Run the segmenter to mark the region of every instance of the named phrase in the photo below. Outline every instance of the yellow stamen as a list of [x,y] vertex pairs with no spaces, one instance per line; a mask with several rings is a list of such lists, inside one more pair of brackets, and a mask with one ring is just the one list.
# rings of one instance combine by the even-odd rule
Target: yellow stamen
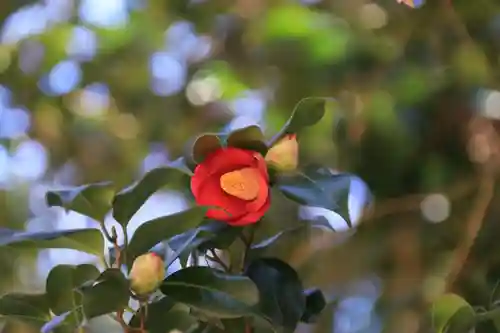
[[259,191],[259,175],[257,170],[253,168],[246,168],[234,171],[225,174],[220,177],[220,185],[223,190],[228,194],[243,200],[251,201],[257,198]]

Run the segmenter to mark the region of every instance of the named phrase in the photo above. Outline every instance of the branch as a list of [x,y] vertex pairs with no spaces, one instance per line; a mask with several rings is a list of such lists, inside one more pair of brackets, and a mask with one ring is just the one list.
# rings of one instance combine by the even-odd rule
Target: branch
[[479,181],[479,191],[472,210],[471,211],[466,224],[466,228],[461,243],[455,251],[453,256],[452,267],[448,274],[446,279],[447,283],[447,289],[451,288],[465,263],[476,238],[482,226],[486,213],[494,194],[494,190],[495,178],[490,174],[485,172],[481,177]]
[[211,261],[216,263],[220,265],[226,272],[229,272],[230,270],[229,266],[218,256],[214,249],[209,249],[210,254],[207,253],[205,256]]

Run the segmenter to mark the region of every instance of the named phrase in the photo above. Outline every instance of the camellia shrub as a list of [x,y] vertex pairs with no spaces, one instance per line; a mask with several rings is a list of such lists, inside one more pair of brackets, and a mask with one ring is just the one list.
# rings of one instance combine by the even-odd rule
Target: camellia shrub
[[[78,229],[31,233],[3,230],[0,240],[1,252],[29,248],[69,248],[93,254],[101,259],[104,270],[92,265],[57,265],[48,274],[45,292],[40,294],[10,293],[0,298],[0,316],[24,322],[44,332],[74,332],[95,317],[107,315],[119,322],[125,332],[167,333],[176,330],[183,332],[293,332],[300,322],[313,323],[327,303],[320,289],[305,289],[297,271],[281,258],[261,254],[262,250],[287,233],[298,229],[330,228],[328,224],[308,221],[293,227],[282,221],[283,228],[255,239],[256,231],[266,223],[266,213],[272,208],[275,195],[281,195],[298,204],[322,207],[338,213],[350,224],[347,201],[352,175],[333,171],[322,166],[299,166],[298,159],[302,129],[318,123],[325,113],[324,100],[306,99],[296,108],[280,133],[267,140],[258,126],[251,126],[226,134],[203,134],[194,140],[187,154],[169,165],[152,170],[136,183],[120,191],[107,181],[46,193],[47,204],[83,214],[99,222],[101,228]],[[133,235],[127,235],[127,224],[148,198],[164,186],[181,190],[192,198],[192,208],[181,212],[147,221],[140,225]],[[110,211],[121,228],[108,229],[103,220]],[[171,274],[166,273],[169,266],[179,259],[182,268]],[[169,251],[154,251],[159,243]],[[114,246],[105,251],[105,238]]]

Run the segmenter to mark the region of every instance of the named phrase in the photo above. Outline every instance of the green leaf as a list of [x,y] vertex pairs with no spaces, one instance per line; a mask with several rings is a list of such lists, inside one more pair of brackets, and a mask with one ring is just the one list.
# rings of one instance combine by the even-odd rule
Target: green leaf
[[187,175],[192,176],[192,172],[188,166],[186,161],[184,157],[180,157],[175,160],[169,163],[169,167],[176,169],[182,172]]
[[43,294],[28,294],[12,293],[3,295],[0,299],[0,317],[17,320],[28,324],[38,328],[42,327],[47,322],[51,320],[50,309],[47,297]]
[[231,226],[219,221],[210,221],[209,223],[204,225],[206,230],[208,230],[213,233],[210,237],[205,234],[204,236],[206,240],[202,242],[198,247],[200,251],[205,251],[208,249],[225,249],[229,248],[232,244],[244,230],[244,227],[239,227]]
[[164,240],[169,239],[177,235],[185,232],[199,225],[203,221],[207,208],[199,206],[175,214],[154,219],[150,221],[146,222],[139,226],[133,235],[127,248],[127,262],[129,266],[137,256],[147,252],[157,244]]
[[268,150],[267,144],[265,142],[265,138],[259,126],[252,125],[247,127],[236,130],[230,133],[227,139],[227,146],[256,151],[260,153],[265,156]]
[[301,318],[301,321],[307,323],[312,323],[316,322],[319,316],[327,304],[323,293],[319,289],[315,289],[306,293],[306,308]]
[[57,315],[73,311],[72,315],[75,322],[80,323],[84,318],[82,317],[83,313],[73,310],[76,308],[82,306],[83,294],[76,289],[87,282],[95,280],[100,274],[99,270],[94,266],[89,264],[77,265],[79,266],[67,265],[58,265],[51,270],[46,281],[46,293],[52,312]]
[[[161,333],[170,332],[174,330],[178,330],[182,332],[190,332],[198,327],[198,322],[196,318],[189,313],[190,308],[182,304],[175,304],[170,298],[165,297],[157,301],[148,304],[147,311],[147,316],[144,325],[146,329],[149,333]],[[140,314],[135,314],[130,320],[129,325],[134,328],[140,328]]]
[[222,146],[221,142],[219,138],[216,134],[207,133],[197,137],[194,142],[192,146],[191,154],[193,159],[195,163],[199,163],[203,162],[208,155],[216,150],[221,148]]
[[112,182],[101,182],[92,184],[84,185],[65,190],[53,191],[47,192],[45,197],[48,207],[62,207],[68,210],[74,211],[84,215],[90,217],[99,222],[103,222],[105,216],[111,209],[111,204],[115,191]]
[[284,175],[277,178],[276,184],[283,194],[292,200],[304,205],[325,208],[330,210],[340,215],[351,228],[352,226],[349,215],[348,200],[351,184],[354,176],[346,173],[339,174],[335,174],[326,168],[322,168],[314,170],[310,169],[302,173],[291,175]]
[[282,327],[291,332],[295,331],[296,327],[300,320],[306,309],[306,299],[303,293],[303,286],[296,271],[286,263],[278,259],[272,258],[260,258],[251,262],[247,268],[245,273],[255,284],[259,290],[260,297],[259,308],[262,313],[271,319],[271,322],[278,327]]
[[461,297],[455,294],[448,293],[442,295],[432,303],[430,310],[431,322],[433,328],[436,333],[455,332],[459,331],[468,332],[473,327],[475,319],[475,313],[472,307]]
[[232,227],[222,222],[213,220],[205,220],[205,222],[198,227],[187,231],[172,238],[167,242],[169,246],[174,252],[167,261],[166,266],[170,265],[174,261],[179,258],[181,262],[181,266],[185,269],[189,255],[192,251],[197,250],[204,252],[208,249],[226,249],[234,243],[234,241],[242,231],[243,228],[237,227]]
[[89,319],[120,310],[127,306],[130,298],[129,285],[128,281],[119,269],[112,268],[105,271],[97,278],[94,284],[85,286],[81,288],[83,295],[83,307],[85,315]]
[[308,97],[302,99],[298,102],[293,110],[291,115],[278,134],[273,137],[268,145],[269,146],[273,145],[287,134],[292,134],[300,132],[304,128],[312,126],[319,122],[323,117],[325,113],[325,103],[329,101],[334,101],[334,98],[318,97]]
[[212,317],[225,318],[232,318],[252,314],[254,309],[250,308],[259,302],[258,291],[254,283],[248,278],[243,276],[227,274],[209,267],[188,267],[174,273],[166,278],[160,287],[162,293],[178,302],[183,303],[191,307]]
[[100,256],[102,256],[104,248],[104,240],[101,232],[97,229],[90,228],[88,229],[79,229],[61,230],[45,232],[17,232],[13,231],[6,234],[0,234],[0,248],[16,250],[31,249],[64,248],[77,250]]
[[[174,253],[170,255],[165,264],[165,267],[169,267],[176,259],[184,255],[194,251],[197,247],[200,242],[196,239],[201,230],[199,229],[191,229],[183,234],[176,240],[177,236],[171,241],[177,241],[177,245],[174,249]],[[187,264],[187,259],[189,259],[189,255],[185,259]],[[170,241],[166,243],[171,244]]]
[[126,226],[132,217],[153,194],[165,186],[169,184],[173,185],[186,180],[189,175],[180,164],[179,164],[154,169],[147,173],[145,175],[141,180],[119,192],[115,197],[112,204],[113,210],[113,218],[122,225]]
[[294,227],[288,228],[284,230],[282,230],[277,233],[263,239],[257,242],[252,244],[251,249],[255,250],[256,249],[262,249],[267,247],[271,245],[279,239],[290,232],[292,232],[305,227],[304,225],[300,225]]
[[[44,324],[40,331],[42,333],[52,333],[50,332],[59,333],[74,333],[76,328],[80,326],[74,319],[73,314],[75,310],[71,311],[65,312],[59,315],[53,316],[51,320]],[[80,308],[77,309],[80,310]]]
[[[245,317],[241,317],[239,318],[234,318],[218,320],[217,325],[213,323],[206,323],[202,319],[203,323],[193,333],[216,333],[237,332],[243,332],[241,333],[247,332],[246,327],[247,323],[251,323],[251,318]],[[252,332],[261,333],[261,332],[257,330],[253,330]]]

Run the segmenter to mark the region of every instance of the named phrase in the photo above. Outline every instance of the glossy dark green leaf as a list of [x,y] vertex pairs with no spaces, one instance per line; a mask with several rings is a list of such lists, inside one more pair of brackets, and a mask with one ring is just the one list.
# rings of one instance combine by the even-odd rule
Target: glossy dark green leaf
[[327,304],[324,295],[321,290],[315,289],[305,293],[306,297],[306,308],[302,316],[301,321],[307,323],[312,323],[316,322],[319,316]]
[[188,267],[188,261],[190,257],[190,253],[186,251],[182,253],[180,253],[178,257],[181,268],[184,268]]
[[435,333],[458,332],[468,332],[473,326],[475,319],[475,313],[472,307],[461,297],[455,294],[449,293],[442,295],[433,302],[430,307],[430,320]]
[[85,315],[89,319],[116,311],[122,309],[127,306],[130,298],[129,283],[127,279],[119,269],[112,268],[105,271],[97,278],[95,283],[81,288],[83,295],[83,307]]
[[116,221],[123,225],[127,225],[132,217],[153,194],[165,186],[170,185],[174,186],[184,181],[190,176],[182,166],[178,165],[173,165],[154,169],[144,175],[143,178],[134,184],[120,191],[115,197],[112,204],[113,210],[113,216]]
[[251,262],[247,268],[245,274],[256,284],[260,294],[259,310],[269,318],[275,326],[284,328],[288,332],[293,332],[300,320],[306,308],[306,299],[303,293],[303,286],[296,271],[288,264],[278,259],[272,258],[260,258]]
[[312,126],[319,122],[323,117],[325,113],[325,103],[329,101],[333,101],[335,100],[332,98],[312,97],[308,97],[300,100],[294,108],[291,115],[288,120],[282,128],[279,133],[275,135],[268,145],[271,146],[287,134],[295,134],[300,132],[304,128]]
[[298,226],[279,231],[279,232],[275,234],[265,238],[259,241],[252,244],[251,248],[254,249],[260,249],[265,248],[271,245],[279,239],[286,235],[287,233],[292,232],[305,227],[305,226],[300,225],[302,226]]
[[202,242],[198,247],[200,251],[204,251],[208,249],[227,249],[241,234],[244,229],[243,227],[236,227],[228,225],[222,222],[216,221],[211,221],[210,223],[205,225],[208,229],[213,232],[213,237],[206,237],[206,241]]
[[180,157],[175,160],[169,163],[168,166],[172,168],[176,169],[182,172],[187,175],[192,175],[192,172],[187,163],[186,159],[184,157]]
[[265,138],[259,126],[253,125],[247,127],[236,130],[230,133],[227,139],[226,143],[228,147],[234,147],[243,149],[252,150],[260,153],[265,156],[268,150]]
[[46,281],[46,293],[52,312],[58,316],[69,311],[75,322],[79,323],[84,319],[82,311],[75,311],[75,308],[82,306],[83,295],[76,289],[85,283],[96,279],[100,274],[99,270],[94,266],[89,264],[77,265],[79,266],[67,265],[57,265],[50,271]]
[[[184,254],[194,252],[199,244],[197,238],[198,235],[201,231],[197,228],[191,229],[179,237],[180,242],[177,242],[175,249],[173,249],[174,252],[168,257],[165,263],[165,267],[169,267],[174,261]],[[174,237],[173,242],[178,238]],[[186,260],[190,257],[188,256]],[[170,242],[167,243],[170,244]]]
[[188,254],[195,249],[203,251],[209,248],[217,248],[222,249],[227,243],[231,243],[231,239],[239,228],[234,228],[237,230],[230,230],[226,229],[227,225],[218,221],[206,220],[198,227],[187,231],[168,240],[169,247],[179,256],[183,256],[183,254]]
[[[169,332],[176,330],[183,332],[190,332],[198,327],[198,320],[189,313],[190,309],[188,306],[181,304],[176,304],[170,299],[166,297],[147,305],[147,315],[145,318],[144,326],[149,333],[162,333]],[[139,328],[141,323],[140,314],[136,314],[130,320],[129,325],[134,328]]]
[[199,136],[196,138],[192,146],[192,157],[195,163],[200,163],[204,161],[204,160],[209,154],[222,147],[222,144],[219,138],[216,134],[208,133]]
[[276,184],[283,194],[292,200],[304,205],[325,208],[339,214],[351,228],[352,225],[350,220],[348,204],[348,199],[352,181],[354,176],[346,173],[340,174],[335,174],[324,167],[323,169],[310,170],[300,173],[278,177]]
[[136,257],[149,251],[154,246],[164,240],[167,240],[186,231],[198,226],[203,221],[207,208],[198,206],[172,215],[161,217],[151,220],[140,225],[134,233],[127,248],[127,262],[129,266]]
[[220,318],[232,318],[254,313],[252,307],[258,302],[259,298],[258,290],[253,282],[247,277],[236,275],[231,275],[209,267],[188,267],[174,273],[166,278],[160,287],[162,293],[178,302],[183,303],[210,316]]
[[6,294],[0,297],[0,317],[17,320],[28,324],[38,328],[42,327],[47,322],[51,320],[50,309],[49,303],[47,297],[43,294],[28,294],[12,293],[10,294]]
[[0,248],[16,250],[31,249],[64,248],[72,249],[81,251],[100,256],[103,254],[104,246],[104,240],[101,232],[97,229],[90,228],[88,229],[78,229],[62,230],[43,232],[13,232],[7,235],[0,234]]
[[74,211],[90,217],[99,222],[103,222],[105,216],[111,209],[111,204],[115,191],[113,184],[110,182],[99,182],[101,183],[89,184],[67,189],[47,192],[45,197],[48,206],[53,207],[62,207],[68,210]]

